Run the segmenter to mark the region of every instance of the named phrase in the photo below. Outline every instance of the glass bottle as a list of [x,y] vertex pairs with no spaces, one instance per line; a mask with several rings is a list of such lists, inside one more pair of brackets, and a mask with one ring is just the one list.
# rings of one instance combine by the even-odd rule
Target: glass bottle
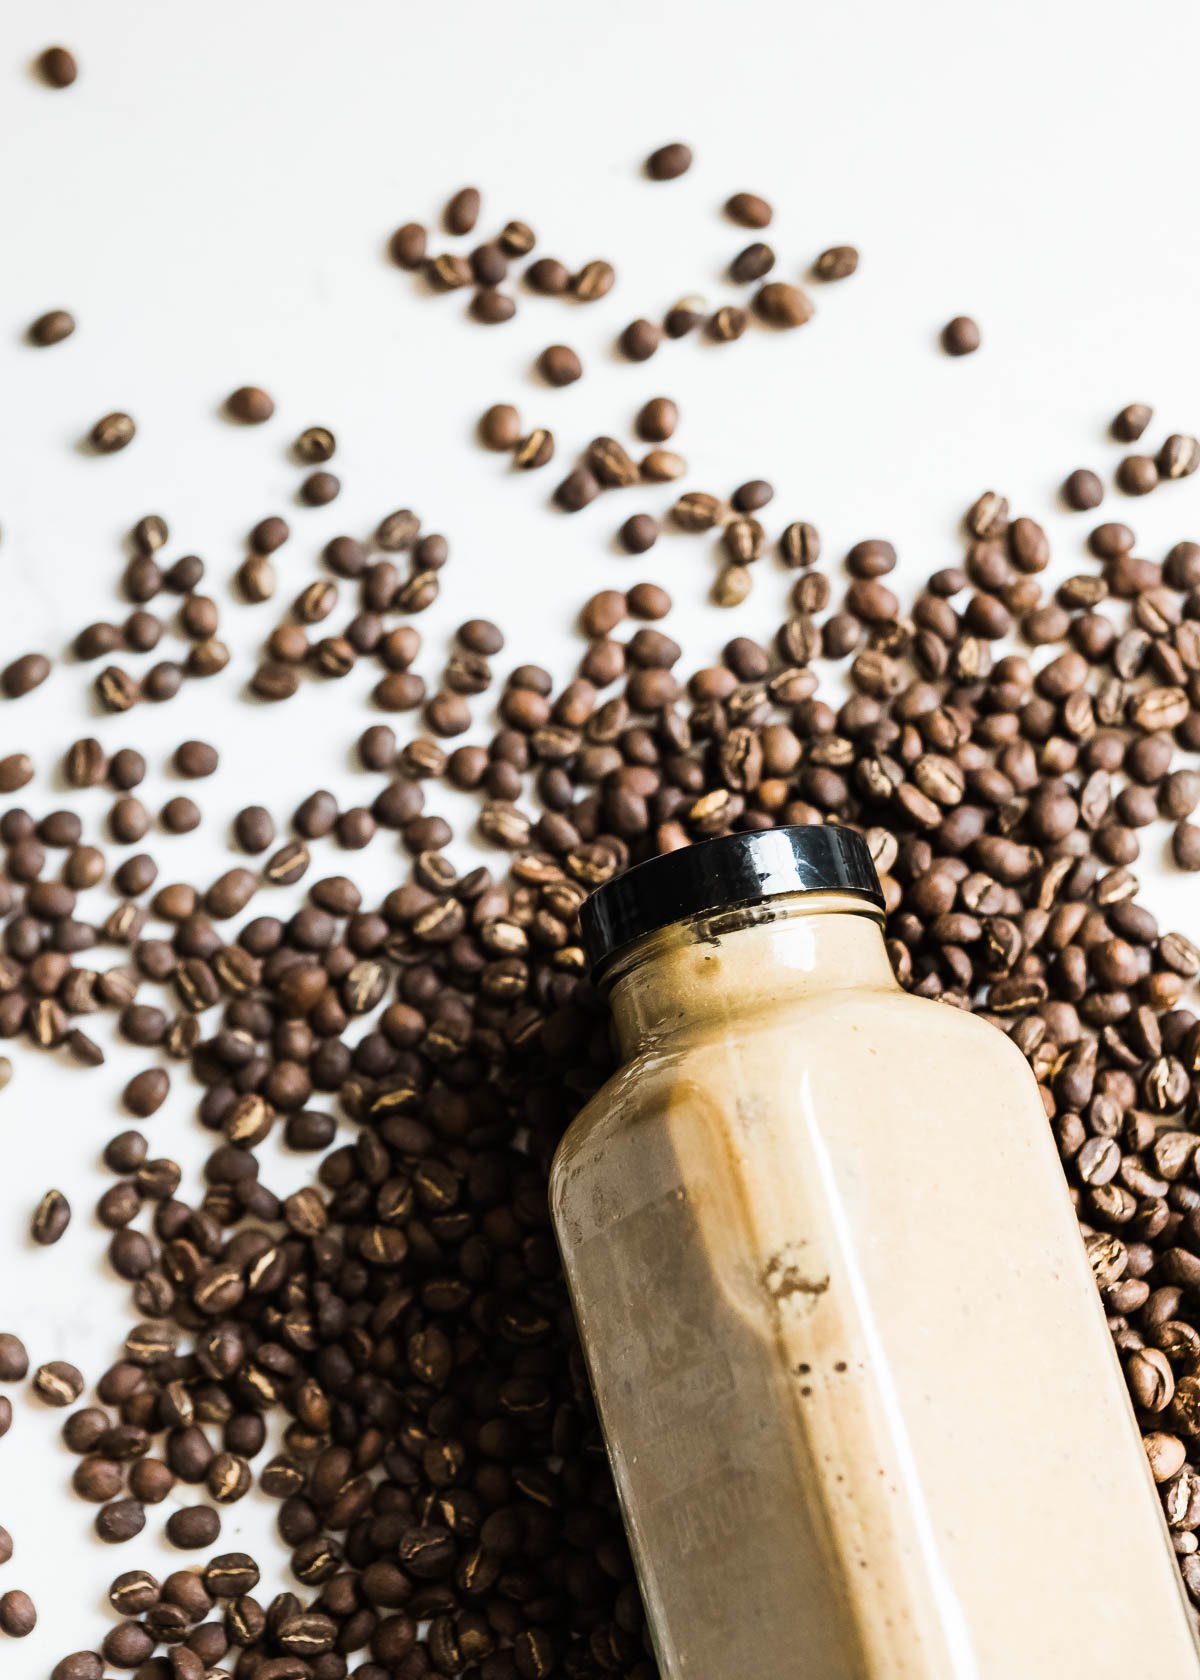
[[586,906],[584,934],[611,1002],[623,1065],[568,1129],[550,1175],[554,1219],[663,1680],[1129,1680],[1196,1680],[1197,1647],[1173,1552],[1036,1084],[1025,1060],[1004,1034],[968,1013],[904,993],[885,953],[880,892],[865,842],[850,829],[804,828],[731,836],[650,861],[602,888]]

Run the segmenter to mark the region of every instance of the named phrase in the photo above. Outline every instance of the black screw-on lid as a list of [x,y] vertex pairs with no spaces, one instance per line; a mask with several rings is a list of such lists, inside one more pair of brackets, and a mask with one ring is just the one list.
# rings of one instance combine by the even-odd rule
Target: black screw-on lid
[[840,825],[786,827],[727,835],[653,858],[600,886],[580,909],[583,944],[594,972],[629,942],[690,916],[797,892],[837,891],[862,896],[882,911],[884,899],[866,841],[857,831]]

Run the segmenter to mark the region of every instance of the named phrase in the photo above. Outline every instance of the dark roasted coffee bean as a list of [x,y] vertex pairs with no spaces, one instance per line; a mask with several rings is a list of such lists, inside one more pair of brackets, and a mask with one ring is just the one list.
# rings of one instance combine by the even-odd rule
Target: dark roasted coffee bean
[[11,1332],[2,1332],[0,1336],[0,1382],[22,1382],[28,1373],[29,1365],[28,1355],[21,1340]]
[[32,1632],[37,1624],[37,1612],[32,1598],[23,1590],[13,1589],[0,1595],[0,1631],[14,1639],[24,1638]]
[[88,435],[88,442],[94,453],[111,454],[123,450],[134,438],[136,431],[135,421],[127,414],[122,412],[113,412],[96,421]]
[[64,1361],[52,1361],[39,1367],[32,1378],[34,1393],[46,1404],[57,1407],[74,1404],[83,1391],[84,1384],[82,1376],[76,1367]]
[[308,475],[303,481],[299,490],[300,499],[308,505],[315,507],[329,505],[340,493],[341,486],[339,478],[331,472],[320,470]]
[[589,504],[600,492],[601,486],[592,473],[585,467],[577,467],[558,486],[554,493],[554,500],[561,509],[568,512],[578,511]]
[[245,386],[235,389],[227,398],[225,404],[226,413],[232,418],[244,424],[260,424],[270,419],[274,413],[275,403],[265,390],[252,386]]
[[830,247],[818,256],[813,266],[816,277],[824,281],[839,280],[853,275],[857,269],[860,255],[855,247],[848,245]]
[[40,75],[47,86],[59,90],[71,86],[78,77],[78,66],[75,57],[67,48],[60,46],[50,46],[38,56],[37,65]]
[[645,514],[635,514],[625,521],[620,528],[618,535],[622,546],[630,553],[642,553],[648,551],[656,542],[658,534],[658,523],[652,516]]
[[1113,437],[1122,442],[1134,442],[1140,438],[1153,418],[1153,409],[1146,404],[1136,403],[1128,405],[1117,414],[1111,424],[1111,430]]
[[1069,474],[1062,487],[1063,498],[1069,507],[1076,510],[1089,510],[1099,505],[1103,499],[1104,492],[1101,480],[1093,471],[1080,468]]
[[566,345],[550,345],[539,355],[536,365],[538,372],[549,385],[560,387],[573,383],[582,376],[582,365],[576,353]]
[[525,272],[525,283],[534,291],[544,295],[561,295],[568,290],[570,283],[570,272],[563,263],[553,258],[544,257],[536,260]]
[[58,1190],[49,1190],[41,1199],[31,1219],[30,1232],[33,1241],[40,1246],[50,1246],[59,1241],[68,1227],[71,1216],[70,1206],[65,1196]]
[[759,280],[773,268],[775,263],[775,254],[770,246],[762,242],[754,242],[744,248],[731,262],[729,272],[732,279],[739,283],[749,283]]
[[763,198],[752,193],[738,192],[725,202],[725,213],[740,226],[758,229],[764,228],[770,224],[773,214],[770,204]]
[[[135,1537],[145,1528],[145,1512],[140,1502],[134,1499],[118,1499],[102,1506],[97,1513],[94,1522],[94,1529],[99,1539],[109,1544],[122,1544]],[[151,1641],[147,1655],[154,1645]]]
[[10,699],[22,697],[40,686],[50,674],[51,667],[50,662],[43,654],[31,653],[22,656],[13,661],[0,672],[0,690]]
[[611,290],[615,280],[615,273],[611,265],[603,260],[598,259],[589,262],[573,276],[570,282],[570,288],[575,297],[583,302],[594,301],[606,295]]
[[498,451],[508,451],[514,449],[520,441],[522,435],[520,417],[516,408],[509,404],[496,404],[487,410],[481,418],[479,426],[480,439],[487,448]]
[[799,287],[783,282],[768,282],[756,294],[752,304],[756,312],[765,323],[777,328],[795,328],[807,322],[813,314],[813,305],[807,295]]
[[65,310],[55,309],[44,314],[32,322],[27,335],[31,343],[40,347],[49,347],[64,341],[74,333],[76,324],[72,315]]
[[959,316],[951,319],[942,330],[941,337],[942,346],[946,353],[955,357],[959,357],[970,354],[978,350],[981,344],[981,333],[977,323],[971,317]]
[[679,141],[665,144],[650,154],[645,163],[645,172],[651,180],[662,182],[675,179],[687,172],[693,160],[692,148]]
[[217,1538],[220,1532],[220,1518],[217,1511],[207,1506],[191,1506],[174,1511],[168,1519],[165,1528],[166,1537],[171,1544],[181,1549],[200,1549],[211,1545]]
[[657,325],[643,318],[639,318],[630,323],[619,336],[618,344],[621,351],[628,359],[638,362],[648,360],[655,352],[662,340],[662,329]]

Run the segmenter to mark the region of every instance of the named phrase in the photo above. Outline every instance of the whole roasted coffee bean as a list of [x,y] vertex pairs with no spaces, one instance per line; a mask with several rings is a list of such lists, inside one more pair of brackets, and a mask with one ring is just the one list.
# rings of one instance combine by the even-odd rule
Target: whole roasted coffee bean
[[978,350],[981,344],[981,333],[978,325],[971,317],[959,316],[951,319],[942,329],[941,338],[942,346],[946,353],[955,357],[971,354]]
[[70,1222],[71,1209],[66,1197],[59,1190],[50,1190],[45,1193],[34,1212],[30,1223],[30,1234],[33,1241],[40,1246],[49,1246],[57,1243],[64,1234]]
[[327,505],[337,497],[341,488],[340,479],[333,473],[321,470],[310,474],[303,480],[299,490],[300,499],[308,505],[316,507]]
[[548,347],[537,358],[536,367],[538,372],[547,383],[553,386],[562,387],[577,381],[582,375],[582,365],[576,353],[567,346],[555,344]]
[[454,235],[463,235],[472,231],[477,222],[481,206],[481,195],[478,189],[469,186],[461,189],[453,195],[446,205],[443,215],[446,231]]
[[161,1594],[160,1582],[145,1569],[136,1569],[118,1575],[110,1585],[107,1596],[111,1606],[118,1615],[129,1617],[142,1615],[159,1605]]
[[49,347],[64,341],[74,333],[76,324],[72,315],[64,309],[54,309],[42,315],[32,322],[28,330],[28,337],[31,343],[40,347]]
[[652,180],[661,182],[675,179],[683,175],[691,166],[693,159],[692,149],[683,142],[675,141],[659,147],[648,156],[644,165],[647,176]]
[[270,660],[258,666],[250,680],[250,688],[255,695],[266,701],[277,702],[291,698],[299,688],[300,678],[294,667],[276,660]]
[[37,67],[42,79],[48,86],[57,90],[65,89],[74,83],[78,75],[78,66],[75,57],[67,48],[55,45],[46,49],[38,56]]
[[390,256],[397,265],[410,270],[419,269],[425,260],[427,249],[427,232],[423,225],[411,222],[402,225],[391,236],[388,247]]
[[310,465],[323,464],[333,458],[336,451],[336,439],[331,430],[322,426],[310,426],[299,434],[292,447],[292,454],[299,463]]
[[1139,496],[1150,493],[1159,483],[1159,469],[1153,457],[1141,455],[1127,455],[1119,464],[1116,474],[1117,485],[1128,495]]
[[771,206],[763,197],[747,192],[740,192],[735,194],[726,201],[725,210],[727,216],[741,226],[758,229],[764,228],[770,224],[773,214]]
[[629,359],[638,362],[649,359],[656,351],[662,339],[662,328],[642,317],[630,323],[619,336],[618,343],[620,350]]
[[472,298],[469,312],[473,318],[483,324],[501,324],[513,318],[516,312],[516,302],[510,295],[491,285],[479,287]]
[[532,470],[548,464],[553,457],[555,446],[553,434],[547,428],[536,428],[524,438],[518,441],[513,453],[514,466],[522,470]]
[[136,1537],[145,1527],[145,1513],[140,1501],[126,1498],[113,1501],[99,1508],[94,1521],[94,1528],[98,1538],[108,1544],[121,1544]]
[[442,253],[427,263],[425,272],[430,284],[435,288],[443,292],[457,290],[470,285],[473,277],[469,263],[464,258],[452,253]]
[[683,457],[674,452],[656,448],[647,452],[640,464],[640,473],[643,480],[650,483],[670,482],[683,476],[687,470],[687,463]]
[[22,697],[40,686],[50,674],[51,667],[50,662],[43,654],[31,653],[19,657],[0,671],[0,690],[10,699]]
[[658,523],[652,516],[645,514],[636,514],[627,519],[620,528],[618,534],[619,540],[626,551],[633,554],[646,552],[654,545],[658,536]]
[[730,499],[734,508],[743,513],[754,513],[770,503],[774,495],[773,487],[766,481],[761,479],[748,480],[736,488]]
[[197,555],[182,556],[163,572],[163,583],[166,588],[178,594],[186,594],[197,588],[206,573],[204,563]]
[[84,1380],[77,1368],[65,1361],[51,1361],[37,1368],[33,1377],[33,1389],[38,1398],[47,1404],[56,1407],[63,1407],[74,1404],[83,1392]]
[[247,602],[259,604],[273,597],[277,584],[277,571],[264,554],[252,554],[239,566],[236,576],[238,586]]
[[519,413],[515,407],[509,404],[495,404],[482,415],[479,426],[480,439],[486,447],[498,451],[506,451],[514,449],[521,439],[522,431]]
[[17,752],[0,759],[0,792],[7,793],[14,792],[27,785],[33,778],[33,763],[28,754]]
[[571,278],[570,288],[575,297],[582,302],[594,301],[606,295],[611,290],[615,280],[615,272],[608,262],[598,259],[589,262]]
[[95,453],[110,454],[123,450],[135,438],[136,424],[129,415],[119,411],[108,414],[96,421],[88,435],[88,442]]
[[600,492],[601,486],[593,474],[585,467],[577,467],[558,486],[554,493],[554,501],[563,511],[576,512],[588,505]]
[[748,311],[736,306],[723,306],[713,313],[705,323],[705,329],[708,337],[716,342],[731,342],[741,337],[745,331],[749,321]]
[[102,1658],[98,1652],[88,1650],[71,1653],[60,1660],[51,1671],[50,1680],[103,1680],[104,1671]]
[[97,697],[106,711],[116,713],[127,711],[137,704],[140,697],[140,690],[137,681],[120,667],[110,666],[98,675],[94,685]]
[[33,1601],[25,1591],[11,1590],[0,1595],[0,1631],[12,1638],[24,1638],[33,1631],[37,1623],[37,1612]]
[[722,607],[731,607],[741,604],[750,594],[752,587],[752,575],[747,567],[740,565],[727,565],[719,572],[712,588],[712,598],[715,605]]
[[536,245],[536,236],[533,229],[525,222],[518,220],[512,220],[505,224],[498,237],[498,243],[509,256],[522,256],[528,254]]
[[782,282],[767,282],[754,297],[754,308],[760,318],[770,325],[779,328],[794,328],[807,322],[813,314],[813,306],[810,299],[799,287]]
[[762,242],[754,242],[744,248],[731,262],[729,272],[732,279],[739,283],[747,283],[759,280],[773,268],[775,263],[775,254],[770,246]]
[[275,408],[273,400],[263,388],[250,386],[236,388],[227,398],[225,404],[226,413],[235,420],[245,424],[262,424],[273,416]]
[[648,401],[638,413],[635,423],[635,429],[639,437],[648,442],[664,442],[672,436],[677,428],[679,417],[678,407],[672,399],[665,397],[657,397]]
[[166,1537],[171,1544],[181,1549],[200,1549],[211,1545],[217,1538],[220,1532],[220,1516],[216,1510],[208,1506],[192,1506],[173,1511],[165,1526]]
[[543,295],[561,295],[567,291],[570,285],[570,272],[564,264],[554,258],[542,257],[531,264],[524,274],[525,283],[534,291]]
[[668,309],[664,317],[663,325],[666,335],[673,339],[681,338],[701,326],[709,316],[709,310],[703,298],[697,295],[690,295],[680,299]]
[[1102,481],[1094,472],[1081,468],[1072,472],[1064,482],[1062,489],[1063,498],[1070,508],[1081,511],[1092,509],[1101,503],[1104,493]]
[[178,796],[166,802],[160,814],[160,819],[164,827],[171,833],[181,833],[190,832],[200,825],[201,815],[198,808],[192,800],[182,796]]
[[217,749],[207,742],[190,740],[182,743],[177,747],[173,756],[173,764],[179,774],[190,779],[202,778],[214,773],[220,763]]
[[1161,478],[1174,480],[1192,475],[1200,465],[1200,441],[1191,436],[1174,434],[1166,439],[1157,456],[1157,466]]
[[234,836],[239,846],[248,853],[257,854],[269,849],[275,838],[276,831],[274,822],[269,812],[263,806],[248,806],[239,811],[234,819]]
[[839,280],[853,275],[857,269],[860,255],[855,247],[848,245],[829,247],[818,256],[813,266],[813,271],[818,278],[824,281]]
[[1135,403],[1126,406],[1116,415],[1111,424],[1111,430],[1113,437],[1122,442],[1133,442],[1138,440],[1146,430],[1153,417],[1153,409],[1147,404]]
[[279,516],[268,516],[257,523],[252,529],[249,536],[250,547],[256,554],[265,555],[275,552],[288,540],[290,530],[286,520]]
[[158,1111],[169,1093],[170,1079],[165,1069],[151,1067],[132,1077],[123,1090],[123,1103],[130,1113],[140,1118],[147,1118]]

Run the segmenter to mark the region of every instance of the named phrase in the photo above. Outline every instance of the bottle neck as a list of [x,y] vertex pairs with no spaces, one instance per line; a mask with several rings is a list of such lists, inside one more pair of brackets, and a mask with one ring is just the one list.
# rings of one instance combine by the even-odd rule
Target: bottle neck
[[885,945],[881,915],[867,900],[842,892],[799,893],[748,907],[705,914],[645,936],[619,958],[607,980],[620,1052],[624,1060],[681,1032],[762,1015],[820,993],[841,989],[898,990]]

